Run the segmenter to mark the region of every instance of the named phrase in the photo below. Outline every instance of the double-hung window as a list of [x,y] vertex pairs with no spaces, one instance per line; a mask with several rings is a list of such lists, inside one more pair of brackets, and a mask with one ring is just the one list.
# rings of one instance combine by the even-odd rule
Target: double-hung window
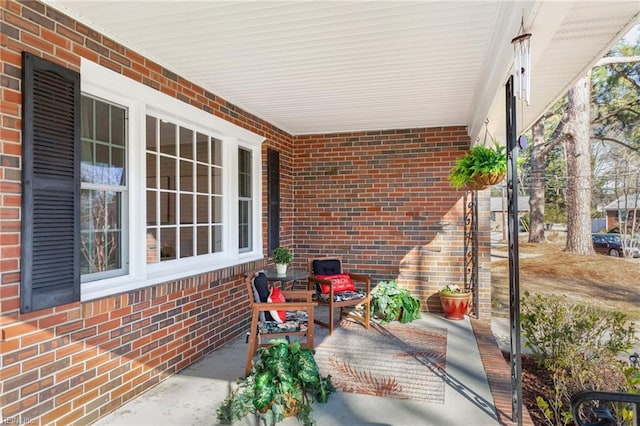
[[81,298],[85,300],[234,265],[262,258],[261,207],[261,144],[264,138],[194,107],[84,59],[81,65],[82,98],[81,215],[81,267],[82,279]]
[[251,251],[252,233],[252,216],[251,212],[252,200],[252,162],[251,151],[240,147],[238,150],[238,232],[239,236],[238,241],[238,247],[240,252]]
[[86,96],[81,97],[81,150],[80,251],[80,263],[81,273],[84,281],[96,280],[126,274],[128,253],[127,246],[128,240],[125,236],[126,227],[128,194],[126,161],[127,157],[127,111],[124,107]]

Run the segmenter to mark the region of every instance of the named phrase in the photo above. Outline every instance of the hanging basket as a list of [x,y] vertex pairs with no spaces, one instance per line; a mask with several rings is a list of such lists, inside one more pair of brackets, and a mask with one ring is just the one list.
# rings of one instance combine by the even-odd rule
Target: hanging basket
[[473,175],[472,180],[479,185],[484,187],[483,189],[489,186],[497,184],[501,182],[504,178],[506,173],[502,172],[500,173],[489,173],[481,174],[477,173]]
[[467,181],[466,184],[467,188],[471,190],[483,190],[489,187],[486,185],[481,184],[476,181],[472,179],[472,180]]

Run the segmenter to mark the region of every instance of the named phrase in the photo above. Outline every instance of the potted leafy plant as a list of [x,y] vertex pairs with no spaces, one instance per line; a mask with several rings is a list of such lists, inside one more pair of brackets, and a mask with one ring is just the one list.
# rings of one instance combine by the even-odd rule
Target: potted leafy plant
[[462,157],[457,160],[449,175],[449,179],[453,187],[458,188],[466,185],[471,189],[484,189],[489,186],[496,184],[503,180],[507,170],[507,159],[505,147],[499,144],[498,140],[494,140],[494,146],[490,147],[479,145],[474,146],[471,150]]
[[274,425],[288,416],[296,415],[297,419],[305,425],[313,425],[314,421],[311,416],[312,404],[316,401],[327,402],[329,396],[334,390],[330,376],[322,377],[320,373],[314,357],[314,350],[300,345],[297,341],[290,344],[285,339],[276,339],[271,346],[260,348],[258,352],[258,358],[251,372],[245,377],[238,380],[238,387],[223,401],[219,403],[216,410],[218,422],[229,425],[250,413],[257,414],[262,417],[267,425]]
[[277,275],[286,275],[287,265],[291,263],[292,259],[292,255],[290,251],[285,247],[278,247],[273,250],[272,254],[272,258],[277,270]]
[[371,292],[371,311],[374,316],[379,318],[383,324],[397,319],[402,323],[407,323],[412,321],[421,317],[420,310],[420,300],[412,295],[407,289],[399,287],[394,279],[389,281],[380,281],[377,285]]
[[446,319],[462,320],[467,313],[470,306],[472,293],[462,288],[455,284],[449,284],[439,291],[440,302]]

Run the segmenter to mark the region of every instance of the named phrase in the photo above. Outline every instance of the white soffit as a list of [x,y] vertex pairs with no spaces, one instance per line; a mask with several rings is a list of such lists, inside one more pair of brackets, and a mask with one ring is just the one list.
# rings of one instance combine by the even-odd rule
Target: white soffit
[[[517,107],[518,125],[518,132],[531,126],[585,74],[601,58],[638,22],[640,14],[640,1],[629,2],[615,1],[578,1],[576,2],[547,2],[533,17],[534,21],[528,30],[533,34],[531,41],[533,54],[532,68],[531,105],[526,106],[519,102]],[[489,114],[490,132],[503,138],[505,131],[505,115],[504,89],[498,95]]]
[[545,28],[545,32],[553,32],[547,53],[535,64],[531,116],[541,114],[540,107],[559,95],[587,63],[611,44],[640,8],[640,2],[598,1],[557,2],[489,1],[259,1],[90,1],[46,0],[54,7],[211,92],[294,135],[301,134],[452,125],[467,125],[473,137],[479,134],[489,109],[507,78],[511,61],[511,38],[517,34],[523,12],[526,22],[533,22],[534,39],[543,36],[535,34],[535,13],[556,8],[568,14],[559,27]]

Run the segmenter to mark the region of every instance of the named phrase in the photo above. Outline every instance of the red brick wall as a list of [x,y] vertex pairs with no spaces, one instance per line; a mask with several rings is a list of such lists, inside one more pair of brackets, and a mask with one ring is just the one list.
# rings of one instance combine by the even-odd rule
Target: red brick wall
[[618,216],[618,212],[616,211],[606,211],[606,229],[608,230],[613,228],[619,226]]
[[[465,275],[464,252],[465,197],[471,193],[453,190],[446,178],[454,161],[470,147],[470,141],[465,127],[412,129],[302,136],[295,138],[294,149],[294,215],[293,222],[296,260],[303,266],[306,258],[321,255],[342,255],[345,269],[371,275],[375,282],[394,278],[422,300],[424,308],[433,311],[440,311],[439,300],[435,292],[448,283],[463,284]],[[489,232],[480,233],[481,251],[481,279],[480,308],[490,309],[490,283],[487,279],[489,255]],[[481,198],[481,224],[488,231],[490,218],[488,191]]]
[[17,320],[11,320],[12,315],[3,315],[1,354],[2,359],[0,404],[3,418],[30,420],[35,424],[89,424],[174,373],[184,368],[246,330],[248,304],[243,283],[244,273],[262,265],[244,265],[84,303],[76,303],[18,316]]
[[[80,58],[85,57],[130,78],[266,137],[262,152],[271,146],[281,152],[282,176],[283,217],[291,218],[291,193],[290,156],[292,137],[288,134],[121,45],[82,25],[42,3],[0,0],[0,88],[2,95],[0,112],[0,418],[30,420],[35,424],[88,424],[245,331],[249,317],[243,277],[246,272],[264,267],[263,262],[250,263],[84,303],[76,303],[23,315],[19,313],[21,185],[21,52],[25,50],[79,72]],[[292,235],[287,224],[282,244],[292,245]],[[266,225],[262,236],[266,242]]]

